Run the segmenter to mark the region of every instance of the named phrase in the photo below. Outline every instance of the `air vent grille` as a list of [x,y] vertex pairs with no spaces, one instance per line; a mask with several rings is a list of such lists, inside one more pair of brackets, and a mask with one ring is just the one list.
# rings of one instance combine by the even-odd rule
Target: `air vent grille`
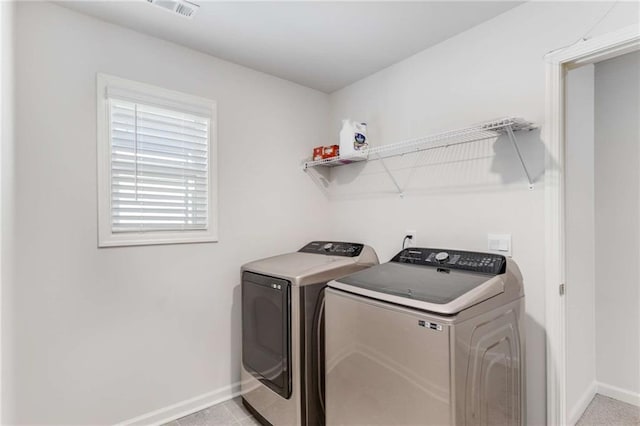
[[178,4],[176,8],[176,13],[180,14],[187,17],[191,17],[194,13],[195,12],[193,8],[192,7],[188,7],[182,4]]
[[192,18],[200,7],[198,4],[193,3],[186,0],[146,0],[150,3],[156,6],[180,16],[188,18]]

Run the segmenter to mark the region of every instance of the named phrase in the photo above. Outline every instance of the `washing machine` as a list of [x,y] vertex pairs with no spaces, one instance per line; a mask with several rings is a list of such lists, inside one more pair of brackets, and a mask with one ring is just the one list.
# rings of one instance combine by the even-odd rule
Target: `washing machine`
[[378,264],[377,255],[371,247],[357,243],[315,241],[308,244],[298,251],[248,263],[242,267],[241,299],[242,309],[242,344],[241,389],[243,404],[262,424],[283,425],[324,425],[324,330],[322,316],[324,304],[324,289],[328,281],[353,273]]
[[516,262],[497,254],[425,248],[410,248],[400,252],[391,261],[330,282],[326,294],[326,423],[333,425],[525,425],[525,382],[524,295],[522,277]]

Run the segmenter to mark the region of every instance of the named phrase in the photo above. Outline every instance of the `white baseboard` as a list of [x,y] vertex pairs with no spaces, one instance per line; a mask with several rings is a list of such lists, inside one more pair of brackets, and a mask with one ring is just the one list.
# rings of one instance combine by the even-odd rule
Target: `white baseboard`
[[597,388],[597,393],[624,402],[640,407],[640,393],[635,393],[631,391],[610,385],[599,382]]
[[598,385],[594,380],[588,387],[580,398],[569,412],[568,423],[569,425],[574,426],[578,421],[594,397],[597,392]]
[[117,426],[153,426],[160,425],[196,412],[216,404],[232,399],[240,394],[240,383],[236,383],[229,386],[197,396],[145,414],[117,423]]

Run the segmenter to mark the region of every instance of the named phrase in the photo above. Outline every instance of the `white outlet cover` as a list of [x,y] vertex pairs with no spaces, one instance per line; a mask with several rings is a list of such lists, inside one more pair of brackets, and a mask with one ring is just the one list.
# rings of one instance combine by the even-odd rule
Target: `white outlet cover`
[[496,253],[506,256],[512,256],[511,234],[488,234],[488,251]]

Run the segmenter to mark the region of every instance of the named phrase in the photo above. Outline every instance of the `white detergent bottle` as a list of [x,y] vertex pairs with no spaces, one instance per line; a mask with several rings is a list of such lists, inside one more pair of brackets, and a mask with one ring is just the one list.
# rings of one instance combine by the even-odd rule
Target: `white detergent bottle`
[[345,119],[340,133],[340,157],[352,161],[361,161],[366,159],[368,154],[368,143],[366,137],[366,124],[354,122],[348,119]]

